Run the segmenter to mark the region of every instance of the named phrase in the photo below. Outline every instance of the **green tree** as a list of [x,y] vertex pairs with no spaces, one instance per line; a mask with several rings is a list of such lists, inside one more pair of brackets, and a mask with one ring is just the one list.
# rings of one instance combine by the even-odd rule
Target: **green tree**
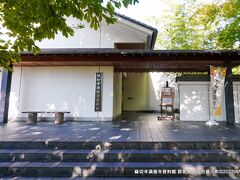
[[[115,1],[111,0],[104,2],[101,0],[2,0],[0,3],[0,23],[1,21],[0,30],[0,65],[10,70],[11,68],[11,64],[21,60],[20,55],[24,50],[26,50],[35,54],[39,53],[40,49],[35,44],[36,41],[41,41],[46,38],[50,39],[54,39],[56,34],[61,33],[66,37],[74,35],[74,28],[84,28],[82,21],[87,21],[90,25],[91,28],[98,29],[101,21],[105,20],[108,24],[112,24],[116,22],[116,18],[114,16],[114,12],[116,8],[120,8],[122,6],[127,7],[138,2],[138,0],[119,0]],[[66,21],[69,16],[77,19],[81,22],[73,27],[68,25]]]
[[159,39],[159,43],[161,44],[163,48],[170,49],[240,49],[240,0],[216,0],[210,3],[201,3],[197,0],[185,0],[182,4],[178,5],[174,10],[172,15],[166,17],[167,21],[165,24],[164,30]]
[[197,24],[201,24],[204,26],[215,25],[217,28],[216,45],[218,49],[239,49],[240,45],[240,0],[227,0],[223,1],[218,1],[214,3],[204,4],[199,7],[193,16]]
[[160,31],[157,42],[162,49],[177,50],[183,50],[183,49],[187,50],[210,49],[215,49],[215,41],[216,31],[214,25],[210,24],[205,26],[201,24],[197,24],[193,17],[194,14],[197,9],[198,5],[195,1],[191,1],[189,2],[185,2],[184,4],[180,4],[175,7],[171,15],[167,14],[164,18],[165,21],[163,21],[164,25],[162,30]]
[[[205,27],[210,25],[214,25],[216,28],[215,39],[216,45],[216,49],[239,49],[240,47],[240,0],[227,0],[223,1],[217,1],[212,3],[206,4],[201,5],[196,11],[194,15],[193,15],[195,23],[203,25]],[[233,73],[236,74],[240,74],[240,66],[233,68]]]

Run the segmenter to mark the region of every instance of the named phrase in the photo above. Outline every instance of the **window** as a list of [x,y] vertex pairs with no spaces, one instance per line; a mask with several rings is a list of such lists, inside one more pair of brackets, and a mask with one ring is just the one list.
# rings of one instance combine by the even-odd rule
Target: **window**
[[145,49],[145,43],[114,43],[114,48],[117,49]]

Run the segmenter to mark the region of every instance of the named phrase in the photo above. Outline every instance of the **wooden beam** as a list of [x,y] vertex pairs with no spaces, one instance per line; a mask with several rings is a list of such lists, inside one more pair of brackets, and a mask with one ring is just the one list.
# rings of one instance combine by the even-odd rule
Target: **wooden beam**
[[28,67],[33,66],[112,66],[120,71],[125,71],[126,69],[129,71],[141,71],[141,69],[146,69],[145,71],[151,72],[152,71],[157,71],[161,70],[169,72],[172,71],[177,70],[177,72],[183,72],[187,69],[192,72],[193,71],[206,71],[209,69],[209,65],[219,66],[223,66],[226,60],[234,66],[240,64],[240,57],[236,55],[229,57],[225,55],[214,54],[208,54],[204,55],[200,54],[199,55],[189,54],[159,54],[155,53],[151,54],[121,54],[117,53],[103,54],[97,54],[62,54],[56,55],[52,54],[46,55],[41,54],[37,56],[29,55],[23,55],[21,63],[15,63],[14,66],[24,66]]
[[12,74],[12,72],[8,71],[5,69],[3,69],[2,76],[1,89],[0,106],[0,122],[5,123],[9,122],[8,121],[9,102],[11,86]]
[[226,124],[229,125],[234,126],[235,124],[235,120],[234,103],[233,87],[232,76],[232,67],[231,63],[227,62],[225,62],[225,66],[227,67],[225,83],[225,98],[226,116]]
[[125,68],[114,68],[114,71],[117,72],[206,72],[208,71],[204,68],[137,68],[133,69]]

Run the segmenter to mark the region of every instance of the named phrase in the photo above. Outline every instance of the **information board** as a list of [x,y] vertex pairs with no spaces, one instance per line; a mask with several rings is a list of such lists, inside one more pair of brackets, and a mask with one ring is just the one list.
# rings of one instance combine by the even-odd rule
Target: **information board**
[[95,93],[95,111],[97,112],[102,111],[102,94],[103,78],[103,74],[102,72],[98,72],[97,74],[96,72],[96,78]]
[[173,106],[174,102],[175,94],[175,89],[172,87],[164,87],[163,89],[162,87],[161,96],[161,105],[164,105]]

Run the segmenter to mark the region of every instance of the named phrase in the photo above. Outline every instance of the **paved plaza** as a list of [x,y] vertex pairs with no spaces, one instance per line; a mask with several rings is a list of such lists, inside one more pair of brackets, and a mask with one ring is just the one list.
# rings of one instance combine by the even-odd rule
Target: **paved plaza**
[[207,127],[204,122],[186,122],[167,120],[158,121],[157,118],[158,114],[150,113],[129,113],[124,115],[120,118],[111,122],[66,122],[61,125],[56,125],[52,122],[39,122],[35,125],[30,125],[25,122],[10,122],[7,124],[0,124],[0,141],[68,141],[91,142],[101,142],[105,141],[112,142],[175,142],[182,141],[180,142],[191,141],[238,141],[240,137],[240,126],[230,127],[226,126],[225,122],[220,123],[220,125],[216,127]]

